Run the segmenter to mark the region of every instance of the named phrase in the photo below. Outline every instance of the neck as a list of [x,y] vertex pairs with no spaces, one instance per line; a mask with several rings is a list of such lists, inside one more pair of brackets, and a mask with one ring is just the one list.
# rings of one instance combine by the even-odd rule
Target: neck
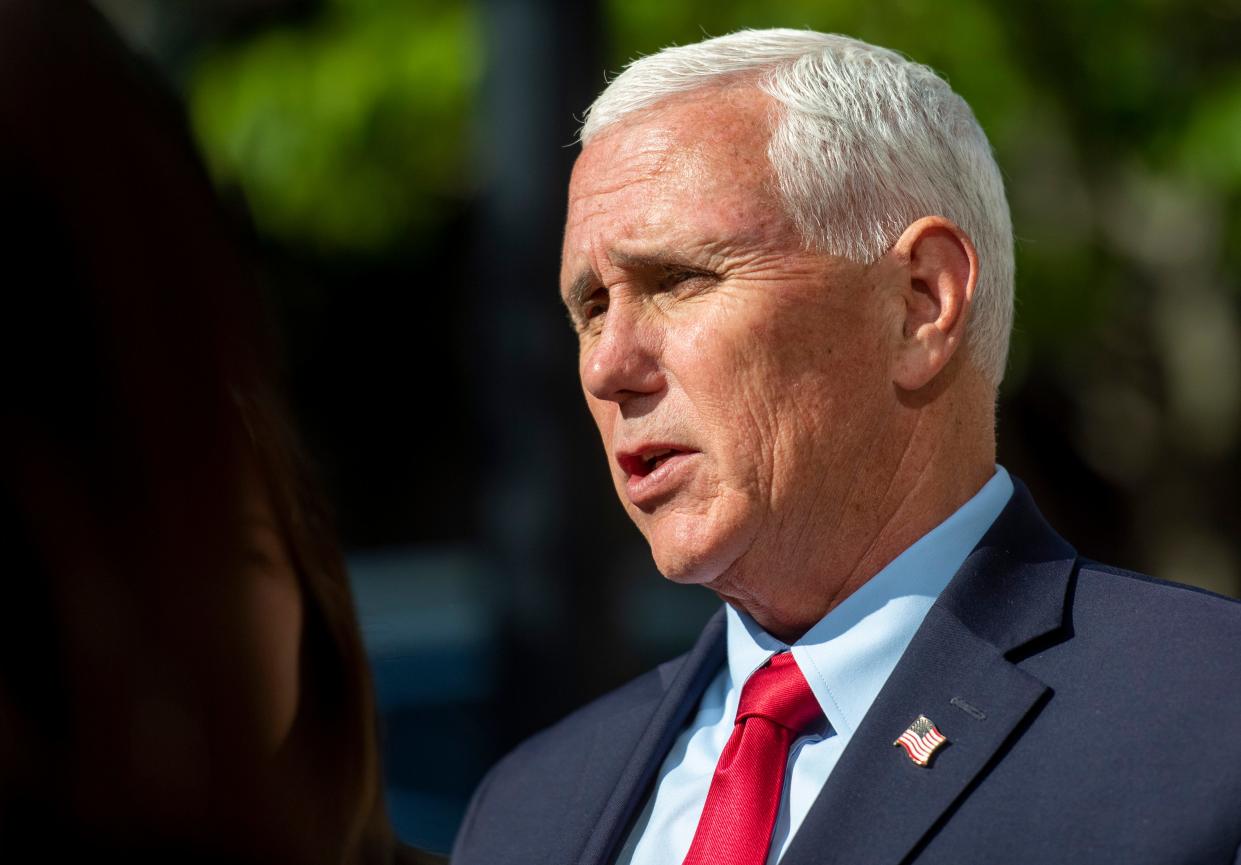
[[948,518],[980,490],[994,473],[995,455],[989,416],[982,435],[967,434],[961,425],[912,423],[897,459],[887,459],[888,471],[858,471],[835,499],[830,514],[809,515],[813,526],[799,533],[796,543],[778,543],[779,552],[762,563],[740,561],[710,587],[723,599],[749,615],[770,634],[791,645],[828,613],[924,535]]

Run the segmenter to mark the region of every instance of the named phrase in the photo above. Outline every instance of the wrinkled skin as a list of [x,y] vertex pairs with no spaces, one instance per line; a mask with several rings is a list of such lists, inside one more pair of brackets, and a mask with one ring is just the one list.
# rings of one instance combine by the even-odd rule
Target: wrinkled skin
[[[572,173],[560,289],[580,338],[580,376],[623,506],[647,539],[660,572],[675,582],[704,584],[749,613],[774,633],[794,636],[855,589],[913,538],[893,539],[895,553],[877,547],[898,519],[906,535],[927,520],[907,519],[911,456],[920,456],[920,404],[895,383],[924,355],[909,352],[910,334],[923,332],[911,316],[927,305],[911,294],[908,258],[862,264],[808,250],[779,204],[766,151],[771,103],[749,86],[695,90],[606,130],[586,145]],[[657,445],[676,447],[681,453],[655,488],[634,485],[619,454]],[[982,484],[990,470],[942,497],[954,508]],[[940,314],[932,302],[925,319]]]

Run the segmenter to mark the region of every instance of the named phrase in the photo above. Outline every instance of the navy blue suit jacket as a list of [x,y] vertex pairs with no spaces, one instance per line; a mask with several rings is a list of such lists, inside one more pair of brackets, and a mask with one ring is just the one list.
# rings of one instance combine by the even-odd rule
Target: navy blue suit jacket
[[[939,598],[849,744],[784,856],[782,865],[934,863],[1241,863],[1241,603],[1084,560],[1044,522],[1025,488],[1018,483],[1013,498]],[[493,769],[476,793],[456,841],[454,865],[606,865],[616,854],[650,790],[662,761],[724,659],[724,618],[715,616],[691,651],[589,705],[520,746]],[[918,714],[928,715],[949,740],[926,769],[916,765],[892,742]]]

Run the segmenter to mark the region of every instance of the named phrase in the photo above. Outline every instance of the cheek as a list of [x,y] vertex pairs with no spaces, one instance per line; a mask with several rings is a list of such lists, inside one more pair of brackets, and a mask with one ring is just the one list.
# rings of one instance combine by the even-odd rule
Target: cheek
[[249,573],[245,606],[246,630],[251,642],[252,679],[251,684],[260,726],[267,746],[274,749],[286,738],[295,720],[299,698],[300,651],[303,622],[302,596],[291,567],[286,570],[278,568],[256,569]]
[[726,448],[720,455],[730,463],[726,470],[736,485],[750,483],[749,492],[778,508],[778,500],[797,495],[796,490],[842,456],[865,447],[883,388],[884,348],[877,326],[858,310],[805,303],[773,304],[740,322],[731,322],[728,330],[699,327],[691,346],[706,398],[697,406],[711,416]]
[[773,447],[778,430],[778,414],[791,382],[777,355],[773,330],[737,321],[713,322],[709,320],[695,326],[678,344],[680,383],[689,397],[698,420],[716,438],[717,456],[733,464],[759,462]]

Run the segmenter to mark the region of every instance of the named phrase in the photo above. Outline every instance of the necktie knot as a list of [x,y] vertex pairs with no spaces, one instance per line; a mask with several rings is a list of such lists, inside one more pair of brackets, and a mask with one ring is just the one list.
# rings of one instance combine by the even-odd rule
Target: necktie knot
[[754,673],[742,688],[736,723],[718,761],[695,835],[682,865],[765,865],[780,804],[790,749],[793,741],[823,719],[822,711],[790,653],[779,654]]
[[803,733],[813,729],[822,723],[824,716],[819,704],[791,654],[785,652],[774,656],[764,667],[753,673],[742,689],[736,721],[740,723],[749,717],[760,716],[796,733]]

